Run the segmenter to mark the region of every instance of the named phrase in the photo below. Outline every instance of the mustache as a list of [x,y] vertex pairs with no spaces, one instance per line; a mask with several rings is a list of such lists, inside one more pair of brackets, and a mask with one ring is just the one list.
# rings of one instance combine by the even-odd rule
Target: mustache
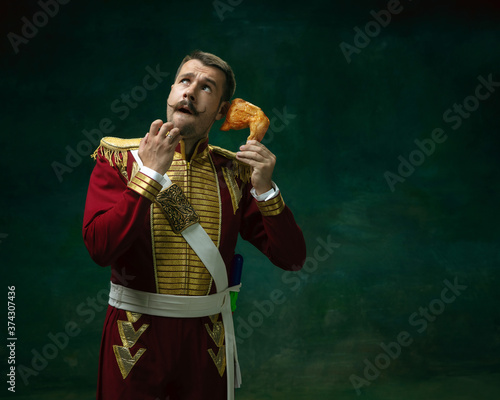
[[185,99],[180,101],[174,105],[172,105],[167,102],[167,105],[173,109],[173,110],[177,110],[184,106],[188,107],[192,114],[196,116],[197,116],[206,112],[206,108],[202,111],[198,111],[194,106],[190,100]]

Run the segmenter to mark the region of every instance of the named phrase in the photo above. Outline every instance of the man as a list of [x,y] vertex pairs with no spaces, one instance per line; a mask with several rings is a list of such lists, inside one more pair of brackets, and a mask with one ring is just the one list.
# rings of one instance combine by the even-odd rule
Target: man
[[232,399],[240,380],[229,297],[229,292],[238,290],[239,286],[229,287],[228,281],[238,235],[254,244],[276,265],[287,270],[299,270],[305,259],[305,246],[303,236],[272,178],[276,157],[261,143],[249,140],[236,154],[208,144],[208,135],[214,121],[224,117],[235,88],[234,74],[228,64],[215,55],[197,51],[185,57],[178,70],[167,101],[167,122],[154,121],[144,139],[103,138],[95,154],[97,163],[90,179],[83,225],[84,241],[93,260],[101,266],[111,265],[111,289],[101,346],[97,398],[103,400],[116,399],[153,400],[174,399]]

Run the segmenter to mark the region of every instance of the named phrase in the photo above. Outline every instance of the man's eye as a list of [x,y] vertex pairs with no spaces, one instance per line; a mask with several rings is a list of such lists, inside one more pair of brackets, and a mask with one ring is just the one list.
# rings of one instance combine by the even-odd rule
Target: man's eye
[[182,78],[184,79],[181,79],[180,83],[184,83],[182,84],[187,83],[190,81],[186,78]]
[[209,86],[205,85],[203,88],[203,90],[208,92],[211,93],[212,91],[212,90]]

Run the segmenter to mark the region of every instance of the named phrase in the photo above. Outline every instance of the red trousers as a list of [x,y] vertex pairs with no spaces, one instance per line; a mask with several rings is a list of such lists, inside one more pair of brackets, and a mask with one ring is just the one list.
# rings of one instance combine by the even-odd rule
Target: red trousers
[[223,336],[222,319],[220,315],[198,318],[173,318],[159,317],[142,314],[135,314],[109,306],[106,317],[101,345],[97,394],[97,400],[200,400],[204,399],[223,400],[227,399],[226,364]]

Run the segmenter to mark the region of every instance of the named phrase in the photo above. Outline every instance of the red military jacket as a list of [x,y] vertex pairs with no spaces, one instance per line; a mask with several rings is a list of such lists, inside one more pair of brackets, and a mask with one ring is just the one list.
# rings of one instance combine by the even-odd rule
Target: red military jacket
[[[138,164],[131,151],[138,148],[140,139],[103,138],[99,147],[94,154],[97,162],[90,179],[83,222],[83,239],[92,259],[101,266],[111,266],[112,272],[111,281],[138,290],[150,292],[183,295],[202,295],[216,292],[210,275],[199,259],[181,235],[173,232],[154,197],[163,189],[158,183],[139,172]],[[200,223],[219,249],[229,275],[238,235],[251,243],[267,256],[272,263],[285,270],[299,270],[303,264],[306,254],[304,238],[281,194],[267,201],[258,202],[251,194],[250,168],[236,160],[234,153],[208,144],[208,140],[200,142],[189,162],[185,159],[182,140],[177,149],[172,165],[167,173],[172,182],[178,184],[193,207],[200,216]]]

